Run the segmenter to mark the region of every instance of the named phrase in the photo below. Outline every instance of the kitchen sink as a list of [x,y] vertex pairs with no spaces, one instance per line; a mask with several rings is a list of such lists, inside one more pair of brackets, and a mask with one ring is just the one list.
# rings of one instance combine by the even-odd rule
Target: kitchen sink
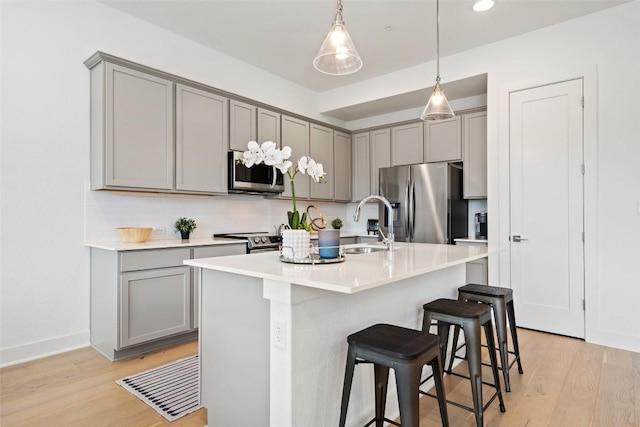
[[372,246],[364,246],[360,247],[356,247],[346,248],[345,251],[346,254],[360,254],[371,253],[375,252],[386,251],[387,249],[386,247],[380,246],[376,247]]

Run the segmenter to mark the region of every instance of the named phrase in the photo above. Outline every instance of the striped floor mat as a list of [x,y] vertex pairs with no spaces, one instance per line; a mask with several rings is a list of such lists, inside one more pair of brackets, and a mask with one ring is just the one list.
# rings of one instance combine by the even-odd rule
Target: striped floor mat
[[115,382],[120,385],[149,405],[170,422],[175,420],[200,408],[199,383],[199,364],[198,355],[196,355],[118,380]]

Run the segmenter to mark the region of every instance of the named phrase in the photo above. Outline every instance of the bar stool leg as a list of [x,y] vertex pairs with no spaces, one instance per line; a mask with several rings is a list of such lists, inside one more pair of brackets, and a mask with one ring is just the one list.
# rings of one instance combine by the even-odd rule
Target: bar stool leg
[[506,393],[511,391],[509,375],[508,348],[507,341],[506,312],[504,303],[497,303],[492,305],[493,311],[495,317],[496,329],[498,340],[498,344],[501,360],[501,367],[502,369]]
[[354,371],[356,358],[355,351],[351,346],[349,346],[343,386],[343,390],[341,406],[341,412],[340,416],[339,427],[344,427],[345,425],[348,406]]
[[387,393],[389,372],[389,368],[385,366],[377,364],[374,364],[375,392],[375,415],[376,427],[383,427]]
[[499,407],[501,412],[505,412],[506,410],[501,390],[498,371],[497,366],[497,358],[495,349],[495,345],[493,332],[493,328],[491,322],[487,322],[484,326],[488,349],[491,363],[492,367],[492,371],[499,401]]
[[481,364],[481,347],[480,326],[477,322],[473,324],[463,327],[467,349],[467,358],[472,392],[474,412],[476,420],[477,427],[483,427],[483,410],[482,387]]
[[433,371],[433,375],[440,412],[442,422],[444,427],[449,427],[448,418],[448,413],[446,404],[446,400],[444,388],[443,377],[443,372],[442,361],[439,355],[430,365]]
[[509,320],[510,327],[514,350],[518,367],[518,372],[523,375],[523,370],[521,362],[520,355],[516,326],[515,313],[513,301],[509,301],[506,305],[507,312]]
[[450,373],[452,372],[453,366],[454,361],[457,347],[459,338],[460,327],[456,325],[455,327],[454,325],[453,340],[453,344],[451,357],[450,357],[448,366],[445,372]]
[[420,375],[422,370],[422,366],[405,366],[395,370],[401,423],[402,427],[419,427],[419,393],[417,393],[420,381]]

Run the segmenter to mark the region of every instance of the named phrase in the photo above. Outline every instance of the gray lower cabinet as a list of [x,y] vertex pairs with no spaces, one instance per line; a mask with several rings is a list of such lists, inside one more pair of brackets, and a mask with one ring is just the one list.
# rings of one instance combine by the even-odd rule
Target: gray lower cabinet
[[188,266],[163,268],[122,273],[120,277],[120,347],[123,348],[187,331],[191,328],[191,272]]
[[112,361],[136,356],[174,344],[197,338],[197,329],[199,324],[198,269],[183,265],[183,261],[188,259],[239,254],[246,253],[246,245],[240,241],[239,244],[118,251],[91,247],[90,336],[91,345]]

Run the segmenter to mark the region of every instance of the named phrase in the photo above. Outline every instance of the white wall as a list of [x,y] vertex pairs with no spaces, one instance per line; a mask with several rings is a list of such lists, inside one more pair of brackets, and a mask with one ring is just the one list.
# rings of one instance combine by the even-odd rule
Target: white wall
[[[270,212],[264,226],[281,222],[277,212],[288,208],[280,202],[255,200],[248,206],[246,198],[195,198],[188,196],[159,197],[86,193],[89,170],[89,73],[81,62],[99,50],[320,120],[317,110],[331,110],[329,99],[336,100],[335,105],[363,102],[368,95],[389,96],[432,84],[423,77],[433,75],[433,62],[319,96],[307,90],[94,2],[1,2],[1,148],[0,251],[2,255],[0,277],[0,364],[88,344],[88,305],[89,275],[84,232],[100,237],[114,225],[134,220],[140,212],[158,212],[154,207],[162,204],[158,221],[170,227],[174,214],[206,217],[199,232],[215,229],[228,210],[256,208]],[[640,217],[637,210],[640,197],[640,122],[637,118],[639,59],[640,1],[636,1],[583,18],[442,59],[443,77],[453,80],[488,72],[489,193],[490,245],[504,244],[508,231],[507,175],[508,122],[504,104],[508,91],[528,86],[534,81],[544,81],[597,68],[597,81],[590,82],[597,105],[594,163],[588,165],[588,220],[594,235],[587,235],[590,260],[587,282],[587,339],[595,342],[640,351],[640,318],[635,304],[640,298],[640,249]],[[508,286],[508,253],[491,260],[493,281]],[[248,214],[246,225],[262,221]]]
[[[315,107],[315,93],[93,1],[3,1],[1,5],[1,104],[2,112],[0,180],[3,184],[0,203],[2,268],[0,274],[0,363],[5,364],[89,344],[89,252],[85,245],[85,229],[88,239],[117,240],[113,227],[139,222],[165,226],[170,234],[173,222],[179,216],[194,216],[201,224],[194,236],[202,236],[236,227],[233,231],[255,227],[264,230],[284,221],[289,204],[252,197],[221,197],[159,196],[86,192],[89,176],[89,72],[82,62],[99,50],[316,119],[321,119]],[[345,205],[321,204],[326,217],[344,216]],[[231,223],[229,212],[241,221]]]

